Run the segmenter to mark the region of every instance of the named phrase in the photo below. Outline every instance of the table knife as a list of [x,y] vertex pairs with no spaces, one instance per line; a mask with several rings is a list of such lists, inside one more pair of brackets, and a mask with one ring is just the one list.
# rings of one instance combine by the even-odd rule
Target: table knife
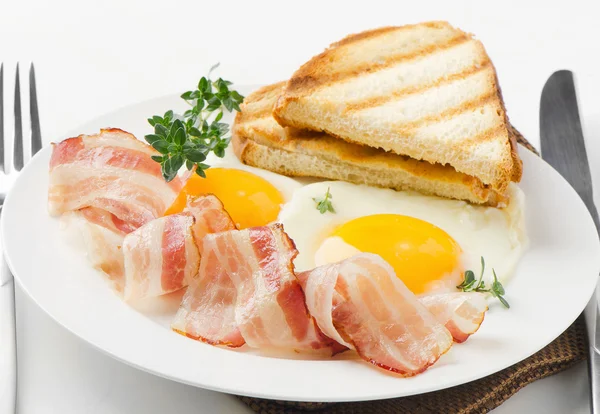
[[[598,215],[593,199],[592,181],[578,109],[576,92],[572,72],[567,70],[561,70],[552,74],[543,88],[540,104],[540,137],[542,158],[560,173],[571,185],[577,192],[590,212],[597,230],[600,230]],[[588,368],[590,381],[591,413],[600,414],[600,322],[597,295],[594,293],[584,312],[586,318],[587,332],[589,341]]]

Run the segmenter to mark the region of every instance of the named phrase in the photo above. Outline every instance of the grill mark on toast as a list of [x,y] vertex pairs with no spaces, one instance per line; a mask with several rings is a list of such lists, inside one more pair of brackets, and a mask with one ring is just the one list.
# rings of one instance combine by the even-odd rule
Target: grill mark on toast
[[[414,138],[415,130],[424,125],[437,123],[449,120],[466,112],[474,111],[475,110],[494,100],[496,94],[489,92],[487,92],[471,100],[462,102],[458,105],[444,110],[444,111],[438,113],[426,115],[413,121],[394,126],[394,130],[399,134],[404,136],[407,138]],[[364,145],[364,144],[357,141],[353,142],[357,144]],[[476,139],[478,135],[469,139]],[[329,131],[325,133],[331,134]]]
[[496,134],[502,131],[507,131],[507,126],[500,124],[487,129],[483,131],[478,134],[465,139],[461,141],[461,145],[468,146],[474,146],[481,143],[492,140]]
[[[311,93],[323,86],[334,83],[361,76],[367,73],[371,74],[390,67],[400,63],[406,63],[414,60],[421,59],[437,52],[443,51],[467,42],[472,41],[472,38],[462,32],[449,39],[446,43],[429,45],[409,53],[403,53],[387,57],[382,63],[375,63],[370,62],[355,66],[350,70],[342,71],[330,74],[322,74],[318,73],[320,67],[325,61],[329,63],[330,56],[335,50],[328,49],[320,55],[314,58],[305,65],[299,69],[297,73],[288,81],[285,92],[293,94],[300,91],[302,95]],[[287,95],[286,100],[294,97]]]
[[439,113],[435,114],[426,115],[409,123],[402,124],[402,129],[410,131],[415,129],[425,124],[445,121],[466,112],[473,111],[491,101],[495,98],[495,93],[487,92],[471,100],[462,102],[462,103],[454,107],[449,108]]
[[362,101],[347,105],[343,113],[345,115],[365,109],[382,105],[398,98],[421,93],[429,89],[449,84],[453,82],[476,74],[490,67],[490,61],[486,59],[483,63],[479,64],[473,65],[460,72],[439,78],[438,78],[431,82],[423,84],[410,86],[399,90],[393,91],[387,95],[370,98]]

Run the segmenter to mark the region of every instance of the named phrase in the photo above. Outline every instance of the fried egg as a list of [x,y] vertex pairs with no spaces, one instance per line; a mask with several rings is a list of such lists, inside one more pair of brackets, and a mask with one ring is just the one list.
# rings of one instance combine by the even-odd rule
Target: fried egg
[[[510,204],[504,209],[472,205],[465,202],[424,195],[414,192],[402,192],[337,181],[313,183],[295,191],[291,201],[286,203],[279,216],[279,220],[296,244],[299,254],[295,260],[296,269],[301,272],[321,265],[338,261],[360,252],[376,253],[390,263],[399,278],[416,294],[444,290],[452,290],[461,282],[465,270],[472,270],[478,275],[481,268],[480,257],[486,261],[486,277],[490,277],[492,267],[501,281],[506,282],[527,245],[524,221],[524,194],[515,184],[510,186]],[[332,197],[331,202],[335,211],[321,214],[315,204],[324,197],[328,189]]]
[[213,194],[219,198],[239,229],[265,225],[276,221],[282,205],[291,200],[294,191],[303,185],[290,178],[261,169],[243,165],[233,154],[229,147],[224,158],[214,157],[207,161],[212,167],[205,171],[206,179],[195,174],[190,177],[172,205],[168,208],[165,214],[172,214],[180,212],[185,208],[187,197],[205,194]]

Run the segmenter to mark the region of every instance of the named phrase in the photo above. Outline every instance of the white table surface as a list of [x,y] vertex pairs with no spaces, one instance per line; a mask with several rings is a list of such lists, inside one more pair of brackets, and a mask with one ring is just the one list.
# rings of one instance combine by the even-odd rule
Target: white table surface
[[[12,96],[12,75],[16,61],[36,63],[43,136],[45,143],[64,138],[64,133],[89,119],[119,107],[161,95],[188,90],[216,62],[221,62],[220,75],[241,84],[260,84],[285,79],[303,62],[345,34],[385,25],[396,25],[433,19],[446,20],[480,37],[496,66],[511,122],[536,146],[539,142],[539,96],[544,82],[554,70],[566,68],[576,72],[580,106],[596,188],[600,182],[600,106],[599,51],[600,29],[596,2],[569,1],[543,2],[507,1],[473,1],[387,2],[372,0],[353,3],[304,0],[293,2],[273,2],[250,0],[236,2],[95,0],[85,2],[73,0],[1,1],[0,5],[0,60],[5,62],[6,97]],[[74,413],[248,413],[244,405],[232,397],[171,382],[122,364],[97,351],[60,327],[18,289],[17,295],[19,372],[19,413]],[[584,363],[527,387],[493,412],[498,413],[588,413],[587,377]]]

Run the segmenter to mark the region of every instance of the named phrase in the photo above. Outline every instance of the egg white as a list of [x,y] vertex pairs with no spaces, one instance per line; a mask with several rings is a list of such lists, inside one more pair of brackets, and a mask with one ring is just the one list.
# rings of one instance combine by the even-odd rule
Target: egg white
[[[528,243],[524,221],[524,194],[516,185],[510,184],[510,204],[504,209],[472,205],[467,202],[423,195],[418,193],[377,188],[338,181],[328,181],[307,185],[295,191],[292,200],[284,205],[278,219],[297,246],[299,254],[295,260],[295,266],[298,271],[310,270],[316,266],[315,255],[325,239],[330,236],[334,228],[355,218],[377,214],[396,214],[414,217],[431,223],[445,231],[461,246],[463,253],[461,260],[466,269],[472,269],[478,276],[480,269],[480,257],[484,257],[486,262],[486,278],[491,276],[491,268],[494,268],[500,280],[504,283],[510,275]],[[322,198],[329,187],[335,212],[322,214],[316,208],[315,198]],[[364,236],[376,238],[376,234]]]

